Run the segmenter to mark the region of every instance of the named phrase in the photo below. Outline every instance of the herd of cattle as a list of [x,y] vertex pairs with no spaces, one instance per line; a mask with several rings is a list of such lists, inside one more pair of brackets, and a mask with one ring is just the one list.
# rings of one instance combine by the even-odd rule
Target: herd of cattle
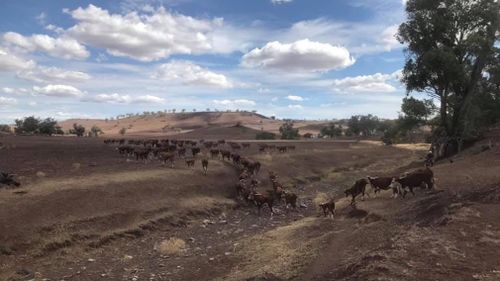
[[[226,142],[225,140],[212,141],[172,140],[166,139],[162,140],[154,139],[147,140],[107,139],[103,142],[108,145],[114,145],[119,154],[128,158],[132,157],[139,161],[147,162],[155,159],[160,161],[166,166],[168,162],[173,169],[177,159],[184,159],[188,168],[194,167],[198,155],[203,154],[201,161],[203,172],[206,176],[208,169],[209,159],[218,159],[230,161],[239,171],[239,176],[236,185],[236,198],[248,205],[256,206],[260,215],[262,207],[266,205],[272,214],[275,214],[273,206],[283,203],[286,210],[290,207],[297,209],[298,196],[287,187],[280,182],[277,174],[271,171],[267,172],[273,188],[262,192],[258,191],[259,184],[258,175],[261,169],[261,163],[240,155],[241,150],[250,149],[251,143]],[[394,198],[400,195],[403,199],[409,191],[414,195],[414,188],[419,187],[430,189],[434,188],[434,176],[432,171],[428,166],[399,176],[387,177],[368,177],[357,180],[352,186],[344,191],[346,197],[352,196],[351,205],[354,205],[357,197],[367,195],[366,185],[370,185],[374,194],[378,193],[382,190],[392,190]],[[295,149],[295,146],[259,144],[258,152],[275,151],[282,153]],[[15,180],[15,175],[7,173],[0,172],[0,185],[20,186],[19,182]],[[335,201],[331,199],[318,205],[326,217],[329,213],[333,218],[335,212]]]

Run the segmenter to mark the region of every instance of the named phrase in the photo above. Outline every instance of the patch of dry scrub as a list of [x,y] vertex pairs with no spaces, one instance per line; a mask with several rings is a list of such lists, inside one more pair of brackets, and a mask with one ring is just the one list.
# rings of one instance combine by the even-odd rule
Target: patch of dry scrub
[[327,240],[332,233],[324,230],[321,226],[321,220],[314,218],[306,218],[292,224],[274,229],[269,231],[241,241],[241,247],[237,254],[243,261],[238,267],[220,280],[244,280],[269,274],[288,280],[298,276],[309,263],[313,261],[318,254],[321,247]]
[[161,254],[166,255],[178,255],[185,251],[186,249],[186,242],[183,240],[179,238],[173,237],[170,238],[162,241],[157,247],[157,249]]

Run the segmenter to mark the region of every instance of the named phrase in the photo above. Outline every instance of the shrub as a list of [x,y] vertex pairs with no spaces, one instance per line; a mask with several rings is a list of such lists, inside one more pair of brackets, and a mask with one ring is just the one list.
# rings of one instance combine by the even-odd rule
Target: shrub
[[256,134],[256,139],[259,140],[272,140],[276,139],[276,134],[269,132],[260,132]]

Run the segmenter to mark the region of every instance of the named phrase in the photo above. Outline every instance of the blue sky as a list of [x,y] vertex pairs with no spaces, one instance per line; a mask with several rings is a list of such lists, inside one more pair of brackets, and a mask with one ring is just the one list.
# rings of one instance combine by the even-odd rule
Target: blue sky
[[403,47],[394,38],[397,27],[404,19],[404,0],[257,0],[253,1],[211,0],[198,1],[192,0],[58,1],[2,1],[0,5],[0,123],[12,123],[15,118],[30,115],[63,119],[75,117],[104,118],[126,113],[165,110],[246,109],[282,118],[319,119],[345,118],[355,114],[375,114],[384,118],[397,117],[405,90],[398,80],[404,61]]

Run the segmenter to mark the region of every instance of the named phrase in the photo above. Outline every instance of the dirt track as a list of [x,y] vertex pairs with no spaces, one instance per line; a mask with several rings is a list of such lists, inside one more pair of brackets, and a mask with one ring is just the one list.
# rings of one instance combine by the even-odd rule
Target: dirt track
[[[500,229],[498,203],[499,197],[498,150],[475,155],[466,155],[452,163],[440,164],[435,169],[439,193],[430,194],[418,193],[416,197],[403,200],[389,198],[389,194],[359,202],[355,210],[339,195],[355,179],[368,175],[385,175],[398,173],[421,165],[417,163],[425,147],[386,147],[369,143],[297,143],[296,151],[284,154],[258,154],[255,147],[244,153],[264,164],[260,175],[262,190],[270,188],[267,178],[267,170],[277,171],[282,181],[298,194],[307,208],[288,212],[278,205],[279,214],[271,218],[265,208],[260,219],[253,208],[238,205],[234,200],[233,187],[237,172],[231,164],[216,160],[210,161],[209,176],[203,177],[198,163],[194,170],[187,169],[182,162],[173,171],[156,163],[147,164],[127,161],[98,140],[69,138],[1,138],[9,148],[0,152],[0,169],[20,174],[23,188],[16,190],[0,190],[0,279],[23,280],[49,278],[53,280],[244,280],[288,280],[450,280],[498,280]],[[323,191],[338,199],[338,214],[335,220],[318,217],[313,201]],[[187,243],[185,249],[176,254],[165,254],[158,250],[160,242],[171,237],[179,237]],[[37,172],[45,172],[45,177],[36,176]]]

